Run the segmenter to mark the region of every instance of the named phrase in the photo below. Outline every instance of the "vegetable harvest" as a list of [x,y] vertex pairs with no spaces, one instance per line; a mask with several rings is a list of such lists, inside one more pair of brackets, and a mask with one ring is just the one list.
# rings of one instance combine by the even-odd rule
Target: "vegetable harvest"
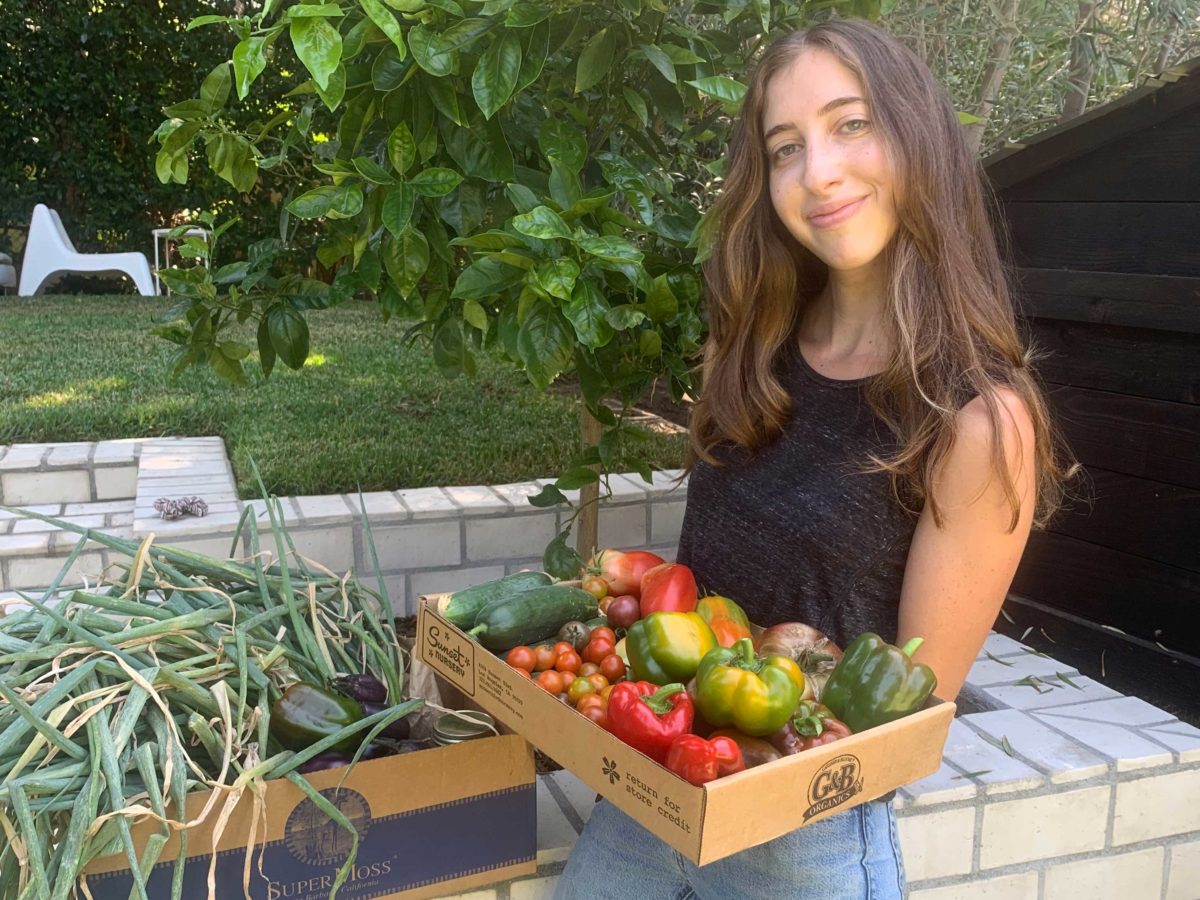
[[[249,564],[211,558],[183,549],[127,540],[27,511],[11,510],[81,536],[45,594],[22,595],[23,607],[0,617],[0,831],[0,900],[73,897],[81,870],[98,855],[122,854],[135,874],[133,897],[147,898],[138,873],[156,864],[172,831],[182,839],[171,882],[172,900],[182,896],[188,830],[180,819],[189,792],[207,792],[210,798],[198,821],[214,821],[214,845],[223,827],[221,813],[249,790],[260,813],[263,782],[286,777],[353,837],[351,851],[339,869],[330,896],[334,896],[354,866],[358,837],[351,823],[302,777],[308,771],[392,752],[379,741],[382,731],[423,705],[404,697],[404,658],[386,610],[386,592],[373,593],[351,573],[341,578],[295,554],[296,564],[266,567],[260,554],[257,525],[248,507],[234,538],[235,548],[246,531],[253,556]],[[87,590],[58,591],[88,541],[105,546],[119,575]],[[137,857],[130,826],[149,810],[162,824]],[[274,499],[266,503],[276,547],[293,547]],[[366,714],[347,694],[355,690],[391,699],[391,705]]]

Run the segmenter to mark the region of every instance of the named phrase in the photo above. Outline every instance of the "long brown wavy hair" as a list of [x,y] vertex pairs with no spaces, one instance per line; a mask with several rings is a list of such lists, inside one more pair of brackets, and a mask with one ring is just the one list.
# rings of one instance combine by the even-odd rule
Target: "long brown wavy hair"
[[1008,415],[996,393],[1003,386],[1017,392],[1033,420],[1036,463],[1035,524],[1042,526],[1060,503],[1069,468],[1062,461],[1065,451],[1053,431],[1042,392],[1030,366],[1031,354],[1018,332],[1008,282],[989,215],[981,167],[966,143],[953,105],[924,63],[895,38],[863,20],[839,19],[792,33],[770,45],[755,68],[732,136],[725,182],[711,212],[713,253],[704,263],[709,330],[702,369],[702,394],[691,415],[688,472],[699,459],[720,466],[713,451],[726,445],[753,451],[776,439],[793,414],[792,403],[778,377],[783,358],[794,349],[802,308],[827,284],[828,267],[794,238],[777,217],[770,200],[763,118],[768,82],[806,50],[819,49],[830,52],[861,79],[872,121],[894,166],[899,229],[884,251],[889,277],[886,323],[893,347],[885,369],[867,382],[867,400],[894,436],[896,450],[863,461],[863,471],[888,471],[896,497],[911,510],[928,504],[939,526],[943,520],[932,491],[933,475],[953,444],[955,413],[974,396],[982,397],[992,426],[992,463],[1012,512],[1010,530],[1018,524],[1021,503],[1003,451],[1001,417]]

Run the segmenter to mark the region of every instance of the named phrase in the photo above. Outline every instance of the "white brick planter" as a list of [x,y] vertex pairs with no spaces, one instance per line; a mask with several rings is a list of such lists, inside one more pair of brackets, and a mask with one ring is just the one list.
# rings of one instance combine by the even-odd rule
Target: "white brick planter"
[[[912,900],[1100,900],[1104,898],[1200,900],[1200,731],[1137,698],[1124,696],[1002,635],[992,634],[968,677],[939,772],[901,790],[895,803]],[[260,501],[240,502],[219,438],[0,447],[0,500],[127,536],[157,535],[157,540],[226,555],[237,522],[247,505],[258,513],[262,550],[275,551]],[[540,563],[541,550],[562,525],[562,512],[536,509],[525,501],[542,482],[507,485],[430,488],[370,493],[364,498],[385,583],[396,614],[412,614],[417,595],[455,589]],[[687,490],[669,473],[658,473],[650,486],[636,476],[614,476],[599,519],[601,545],[649,548],[670,559],[675,552]],[[572,776],[564,772],[539,779],[539,875],[468,895],[499,900],[549,897],[572,844],[591,811],[594,794]],[[299,551],[333,569],[373,572],[356,496],[283,498],[285,517]],[[0,600],[14,598],[13,589],[41,587],[59,570],[74,537],[0,512]],[[210,516],[165,522],[152,511],[154,498],[192,494],[209,501]],[[81,556],[76,571],[92,575],[109,561],[99,548]],[[108,474],[136,466],[136,478]],[[234,555],[249,555],[243,539]]]

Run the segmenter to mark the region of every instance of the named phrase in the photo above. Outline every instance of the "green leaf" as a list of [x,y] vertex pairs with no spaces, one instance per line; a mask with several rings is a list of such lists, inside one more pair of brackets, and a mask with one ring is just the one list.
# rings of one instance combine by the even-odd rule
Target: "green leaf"
[[578,466],[567,471],[554,482],[554,486],[562,490],[575,490],[599,480],[599,472],[592,468],[584,466]]
[[488,181],[505,182],[513,179],[515,170],[513,155],[497,117],[489,121],[476,116],[469,123],[469,127],[451,128],[444,121],[442,133],[446,151],[457,164],[464,175]]
[[605,346],[610,342],[614,334],[613,329],[606,319],[609,308],[600,289],[591,280],[585,280],[576,283],[571,299],[561,309],[574,328],[579,342],[585,346],[593,349]]
[[657,331],[645,330],[639,334],[639,354],[643,357],[651,358],[661,355],[662,347],[662,341],[661,336]]
[[212,114],[208,104],[198,98],[181,102],[164,108],[163,112],[168,118],[188,120],[206,119]]
[[290,35],[296,54],[312,76],[318,88],[325,90],[328,86],[330,77],[337,68],[341,59],[342,42],[340,32],[323,18],[313,17],[296,18],[297,12],[303,6],[294,6],[289,9],[293,17],[290,23]]
[[517,210],[523,213],[528,213],[539,206],[539,201],[537,195],[525,185],[518,183],[511,183],[505,186],[505,195]]
[[515,92],[519,93],[537,80],[540,76],[549,53],[549,39],[550,31],[549,22],[543,21],[529,31],[529,36],[525,45],[522,64]]
[[232,21],[231,17],[219,15],[201,15],[189,21],[188,25],[186,26],[185,31],[190,31],[196,28],[212,24],[224,23]]
[[984,123],[987,119],[962,111],[957,111],[957,117],[960,125],[968,125]]
[[579,577],[583,566],[583,561],[578,552],[566,543],[570,532],[569,526],[548,544],[543,557],[543,569],[553,577],[562,580],[574,579]]
[[747,86],[729,76],[712,76],[703,79],[686,81],[686,83],[707,95],[715,97],[726,102],[736,103],[741,101],[747,90]]
[[643,127],[648,127],[649,123],[649,115],[647,105],[645,101],[640,94],[628,87],[622,87],[622,93],[626,103],[639,120]]
[[359,156],[352,160],[353,166],[364,179],[374,184],[383,185],[393,184],[395,180],[389,172],[372,159]]
[[364,197],[361,184],[354,182],[344,182],[336,187],[330,201],[329,217],[336,219],[351,218],[359,213],[363,207]]
[[441,113],[456,125],[462,126],[465,121],[452,80],[448,78],[426,77],[423,82],[428,94],[434,105]]
[[503,35],[494,40],[481,56],[472,75],[472,89],[477,105],[488,120],[510,99],[517,85],[522,59],[521,43],[516,34],[506,31]]
[[604,28],[593,37],[584,48],[578,60],[576,76],[575,93],[580,93],[592,87],[604,79],[615,61],[616,40],[608,28]]
[[228,63],[223,62],[216,66],[203,80],[200,90],[200,99],[213,114],[221,109],[227,101],[231,88],[231,79]]
[[416,193],[423,196],[432,197],[442,196],[454,190],[463,180],[462,175],[448,168],[434,167],[422,171],[409,180],[408,183]]
[[662,50],[671,60],[676,66],[681,65],[692,65],[706,62],[703,57],[697,55],[687,48],[670,43],[659,45]]
[[294,19],[309,17],[334,18],[344,17],[345,13],[338,4],[321,4],[299,3],[290,7],[287,11],[288,16]]
[[384,225],[393,236],[398,236],[407,228],[412,216],[416,198],[416,194],[410,185],[402,183],[392,187],[384,201],[382,212],[382,220]]
[[666,274],[657,276],[653,280],[651,289],[647,294],[645,304],[645,311],[651,320],[658,323],[665,323],[674,317],[678,311],[678,301],[671,289]]
[[257,178],[257,167],[254,161],[253,147],[243,138],[238,135],[223,133],[214,136],[208,143],[206,147],[209,165],[216,174],[242,192],[248,192],[253,188]]
[[409,226],[400,235],[387,240],[383,252],[384,263],[388,273],[403,298],[407,299],[414,291],[417,284],[428,268],[430,257],[429,244],[424,234]]
[[223,344],[213,348],[208,358],[210,367],[219,377],[230,383],[238,385],[245,385],[247,381],[241,360],[229,356],[223,350]]
[[544,205],[539,206],[527,213],[515,216],[512,221],[513,227],[519,232],[528,236],[543,240],[559,238],[572,239],[572,232],[563,219],[554,211]]
[[534,278],[538,287],[551,296],[567,301],[571,300],[576,280],[580,273],[580,267],[575,261],[569,258],[558,258],[543,261],[534,271]]
[[304,316],[296,310],[284,305],[277,305],[272,307],[267,316],[268,327],[271,345],[278,356],[288,366],[294,370],[299,370],[303,365],[309,353],[309,330]]
[[371,20],[394,45],[401,59],[405,58],[407,51],[403,36],[402,30],[394,15],[378,0],[359,0],[360,6]]
[[643,253],[630,243],[622,238],[610,236],[590,236],[577,239],[578,246],[586,252],[600,259],[613,262],[629,262],[636,263],[642,261]]
[[497,230],[492,230],[482,233],[456,238],[451,241],[451,245],[464,247],[472,250],[493,251],[507,249],[524,245],[520,239],[506,232]]
[[232,359],[239,360],[246,358],[251,351],[251,347],[236,341],[224,341],[217,346],[225,355]]
[[538,141],[539,150],[548,161],[558,161],[577,173],[582,169],[587,157],[587,139],[583,129],[558,117],[548,117],[543,121],[539,130]]
[[455,73],[458,66],[458,53],[444,41],[442,36],[423,24],[419,24],[410,29],[408,36],[409,48],[419,66],[434,77],[441,78]]
[[[400,54],[394,46],[388,46],[380,50],[371,64],[371,82],[375,89],[382,93],[387,93],[400,87],[410,76],[415,68],[412,64],[402,60]],[[367,20],[363,19],[367,25],[372,24]]]
[[269,325],[269,316],[265,316],[260,319],[256,337],[259,354],[260,365],[265,376],[269,377],[274,367],[276,357],[276,353],[272,343]]
[[327,85],[323,88],[319,85],[315,86],[318,95],[324,104],[331,112],[337,109],[344,98],[346,91],[346,73],[345,66],[339,62],[335,69],[330,73]]
[[672,84],[677,84],[677,77],[674,63],[661,48],[654,44],[643,44],[639,48],[645,56],[666,79]]
[[515,4],[508,12],[504,24],[509,28],[519,29],[532,27],[547,19],[553,10],[548,6],[536,3],[521,2]]
[[556,159],[551,161],[551,173],[549,177],[548,184],[551,196],[558,205],[565,210],[573,210],[582,197],[582,189],[578,176],[569,168]]
[[571,362],[574,343],[574,332],[570,325],[557,310],[545,303],[537,303],[521,325],[518,337],[518,349],[531,383],[543,391]]
[[508,288],[522,282],[524,278],[524,273],[490,257],[484,257],[476,260],[459,274],[450,297],[457,299],[481,299],[499,294]]
[[[532,505],[539,508],[548,508],[563,503],[567,502],[567,498],[556,488],[552,485],[546,485],[539,493],[528,498],[528,502]],[[578,570],[574,573],[578,575]]]
[[232,56],[238,98],[241,100],[246,98],[253,83],[265,69],[266,63],[264,49],[267,38],[258,36],[251,36],[239,42],[234,49]]
[[482,187],[469,182],[464,182],[452,192],[441,198],[438,204],[438,214],[442,221],[451,226],[457,235],[467,235],[477,230],[487,214],[488,208]]
[[628,330],[644,322],[647,318],[645,312],[633,304],[624,304],[612,308],[605,314],[606,322],[613,328],[619,331]]
[[462,374],[474,374],[474,361],[467,349],[462,330],[462,323],[456,319],[449,319],[439,324],[433,333],[433,360],[445,378],[454,378]]
[[300,219],[312,219],[327,215],[337,190],[334,185],[324,185],[306,192],[291,201],[287,208],[290,213]]
[[388,157],[394,169],[401,175],[405,174],[414,163],[416,158],[416,145],[412,135],[406,123],[402,122],[394,128],[388,140]]
[[475,300],[468,300],[464,302],[463,311],[463,320],[481,332],[486,333],[488,329],[488,316],[482,305]]

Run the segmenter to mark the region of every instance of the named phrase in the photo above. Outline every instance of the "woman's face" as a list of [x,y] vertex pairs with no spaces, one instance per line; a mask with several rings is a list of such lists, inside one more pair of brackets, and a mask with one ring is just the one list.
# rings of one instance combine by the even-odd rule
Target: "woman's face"
[[767,83],[763,124],[772,205],[784,226],[804,246],[835,271],[852,272],[874,263],[899,227],[893,197],[894,171],[871,118],[860,79],[833,55],[823,49],[806,50]]

